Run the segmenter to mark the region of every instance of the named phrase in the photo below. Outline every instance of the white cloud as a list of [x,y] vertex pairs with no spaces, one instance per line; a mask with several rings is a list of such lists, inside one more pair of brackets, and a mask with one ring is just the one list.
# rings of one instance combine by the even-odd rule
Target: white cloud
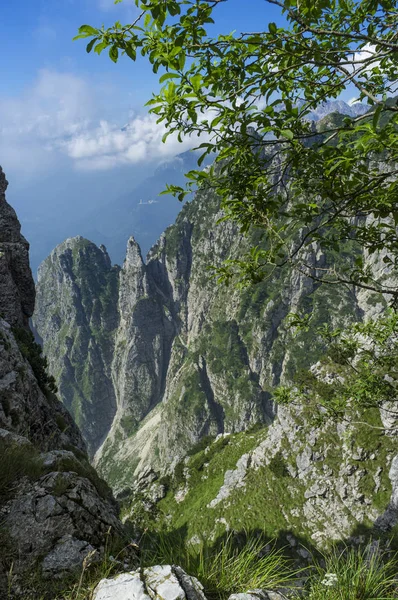
[[31,133],[45,139],[51,139],[67,133],[74,133],[77,126],[81,126],[86,122],[93,100],[93,93],[90,89],[90,86],[81,79],[72,74],[62,73],[46,70],[41,70],[33,86],[19,97],[5,98],[0,98],[0,130],[3,135],[27,134]]
[[170,136],[165,144],[161,141],[166,129],[155,122],[157,118],[153,115],[137,115],[132,117],[128,124],[123,129],[106,121],[101,121],[98,127],[81,132],[62,143],[62,147],[67,154],[76,161],[77,165],[83,169],[108,169],[125,164],[135,164],[145,161],[157,160],[167,158],[192,147],[195,143],[189,138],[179,144],[176,135]]
[[89,85],[79,78],[72,74],[41,70],[34,84],[18,97],[0,97],[0,152],[3,164],[25,173],[46,168],[57,160],[57,156],[54,150],[54,142],[66,136],[72,136],[88,126],[90,115],[93,111],[93,94]]
[[361,50],[354,53],[354,61],[359,63],[361,64],[366,60],[370,58],[375,54],[376,48],[375,46],[369,43],[368,43]]
[[356,97],[353,97],[346,101],[349,106],[352,106],[356,104],[360,104],[361,103],[358,97],[359,96],[354,96]]
[[67,160],[80,170],[103,170],[125,165],[162,160],[190,148],[197,143],[197,138],[179,143],[175,136],[170,136],[165,144],[161,141],[166,129],[157,123],[154,115],[132,114],[127,126],[123,127],[109,115],[109,108],[100,104],[106,91],[71,73],[41,70],[34,85],[20,97],[0,98],[0,155],[5,168],[14,168],[27,174],[38,170],[48,170],[58,162]]
[[[380,61],[375,58],[376,51],[376,47],[372,44],[368,43],[359,51],[354,52],[352,56],[353,64],[349,67],[350,72],[358,72],[361,74],[365,73],[375,67],[379,66]],[[365,67],[364,66],[365,61],[367,61]]]

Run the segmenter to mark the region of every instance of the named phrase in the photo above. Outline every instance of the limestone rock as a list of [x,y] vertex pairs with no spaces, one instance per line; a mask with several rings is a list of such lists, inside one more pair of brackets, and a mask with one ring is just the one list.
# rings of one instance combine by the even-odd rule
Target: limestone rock
[[123,573],[111,579],[105,579],[100,582],[96,588],[93,595],[93,600],[206,600],[203,592],[203,588],[199,581],[194,578],[189,576],[180,567],[166,566],[156,566],[144,569],[129,573]]
[[20,232],[21,227],[14,210],[6,201],[5,194],[8,184],[3,171],[0,166],[0,316],[13,326],[20,326],[27,327],[29,319],[33,313],[35,300],[35,287],[29,264],[29,245]]
[[15,498],[9,501],[3,510],[3,524],[17,553],[16,569],[24,570],[38,561],[42,565],[43,575],[59,575],[80,566],[85,556],[94,549],[102,546],[110,527],[116,535],[123,533],[122,527],[115,514],[115,505],[111,498],[101,497],[93,484],[86,478],[72,472],[52,471],[33,482],[23,482]]
[[390,501],[385,511],[376,521],[375,526],[382,531],[387,532],[391,530],[398,521],[398,456],[395,456],[392,461],[389,472],[389,476],[392,486],[392,493]]
[[146,593],[143,582],[140,577],[139,573],[123,573],[111,579],[105,579],[101,581],[96,588],[93,595],[93,600],[127,600],[150,600],[150,596]]
[[10,447],[15,446],[30,448],[34,448],[33,444],[26,438],[22,436],[13,433],[9,431],[4,429],[0,429],[0,446],[3,450]]
[[79,432],[71,417],[61,402],[52,393],[44,394],[39,385],[28,362],[22,355],[9,324],[0,318],[0,427],[11,432],[27,438],[36,446],[43,450],[59,449],[73,447],[85,452],[85,445]]
[[230,495],[232,491],[245,485],[245,477],[248,469],[251,463],[251,455],[245,453],[237,462],[235,470],[229,470],[225,473],[223,486],[220,489],[216,498],[209,503],[209,507],[213,508]]
[[239,593],[231,595],[228,600],[287,600],[285,596],[281,593],[276,591],[258,590],[252,590],[254,591],[249,591],[245,593]]
[[82,568],[83,561],[90,557],[90,564],[99,560],[99,553],[90,544],[85,541],[77,539],[68,534],[60,539],[49,553],[45,557],[42,562],[42,574],[46,578],[70,572],[72,573]]
[[[120,276],[120,285],[119,304],[120,324],[116,336],[114,361],[112,367],[114,381],[117,382],[116,389],[118,408],[117,423],[125,417],[135,424],[145,418],[151,408],[155,407],[162,397],[175,327],[167,300],[150,271],[143,262],[140,249],[133,237],[128,241],[126,258]],[[128,433],[128,424],[125,431]]]
[[110,367],[113,350],[113,333],[118,323],[117,305],[119,268],[111,266],[110,259],[104,246],[100,248],[80,236],[67,240],[57,247],[40,267],[38,273],[36,310],[33,318],[36,329],[42,340],[49,364],[49,370],[55,376],[62,400],[83,433],[90,453],[94,453],[110,429],[116,409],[115,391],[112,382]]

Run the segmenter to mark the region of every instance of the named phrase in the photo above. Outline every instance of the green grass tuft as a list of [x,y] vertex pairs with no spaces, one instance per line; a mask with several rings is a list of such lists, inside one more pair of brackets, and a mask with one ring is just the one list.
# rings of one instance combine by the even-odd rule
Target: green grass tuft
[[396,554],[391,556],[369,545],[357,549],[346,547],[342,550],[334,550],[320,562],[315,563],[314,572],[309,581],[309,600],[385,600],[398,597],[398,562]]
[[174,564],[180,566],[190,575],[195,577],[202,583],[206,597],[212,599],[223,599],[228,598],[230,594],[256,589],[273,589],[291,586],[299,573],[293,568],[290,560],[284,554],[282,549],[277,549],[273,543],[266,543],[263,536],[247,537],[243,540],[231,533],[226,535],[223,539],[212,545],[203,539],[199,544],[189,543],[185,544],[183,538],[177,534],[159,533],[156,537],[150,536],[142,541],[141,560],[143,566]]
[[40,457],[39,452],[29,445],[19,445],[13,444],[4,448],[0,448],[1,454],[0,483],[0,506],[13,496],[17,485],[20,478],[26,476],[33,480],[37,479],[43,473],[43,466]]

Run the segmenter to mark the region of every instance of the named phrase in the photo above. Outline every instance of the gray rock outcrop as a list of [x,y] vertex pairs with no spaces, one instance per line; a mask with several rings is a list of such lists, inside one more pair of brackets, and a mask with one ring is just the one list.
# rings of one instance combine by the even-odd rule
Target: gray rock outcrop
[[[194,577],[188,575],[178,566],[164,565],[166,566],[155,566],[138,570],[130,573],[122,573],[110,579],[101,580],[94,591],[92,600],[206,600],[202,584]],[[246,593],[240,593],[231,595],[228,600],[287,600],[281,592],[262,590],[253,590]]]
[[29,244],[21,234],[21,227],[14,210],[6,201],[5,194],[8,184],[4,173],[0,166],[0,317],[4,318],[10,325],[27,327],[29,319],[33,313],[35,300],[35,288],[29,264]]
[[111,579],[102,580],[98,585],[94,591],[93,600],[145,600],[206,600],[203,591],[203,586],[196,578],[188,576],[181,568],[168,565],[145,568],[131,573],[123,573]]
[[50,450],[58,448],[75,448],[85,453],[85,444],[78,429],[68,411],[55,395],[49,392],[45,394],[39,385],[28,361],[22,355],[9,323],[0,318],[0,427],[4,429],[24,437],[41,450]]
[[123,535],[123,528],[116,515],[116,506],[109,489],[102,483],[103,489],[95,487],[101,485],[101,481],[89,467],[77,459],[72,452],[58,452],[55,462],[52,455],[41,454],[37,456],[35,467],[37,473],[33,479],[28,475],[17,482],[11,498],[1,507],[2,525],[15,555],[14,569],[16,573],[40,563],[43,578],[68,574],[72,574],[81,568],[84,558],[90,553],[95,553],[99,559],[107,535],[110,530],[116,535]]
[[116,335],[115,350],[112,371],[117,396],[118,414],[131,419],[132,426],[137,426],[145,417],[151,409],[155,407],[161,399],[164,391],[171,349],[171,344],[175,334],[175,324],[169,308],[170,302],[148,267],[143,262],[140,249],[134,238],[128,240],[126,258],[120,276],[119,312],[120,322]]
[[249,591],[245,593],[232,594],[228,600],[287,600],[286,596],[279,592],[275,591],[253,590],[254,591]]

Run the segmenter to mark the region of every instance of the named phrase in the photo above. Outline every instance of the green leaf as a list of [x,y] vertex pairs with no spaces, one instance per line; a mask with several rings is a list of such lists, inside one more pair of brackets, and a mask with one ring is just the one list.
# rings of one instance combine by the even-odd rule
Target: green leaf
[[110,48],[109,53],[109,55],[112,61],[115,63],[117,62],[119,54],[118,47],[115,45],[114,45]]
[[108,47],[109,44],[105,42],[101,42],[95,46],[94,51],[95,52],[99,55],[100,55],[103,50]]
[[289,140],[293,140],[294,136],[294,133],[290,130],[280,130],[279,134]]
[[379,104],[376,109],[374,113],[372,123],[374,131],[375,130],[377,129],[378,122],[383,108],[383,104]]
[[162,137],[162,143],[165,143],[167,139],[171,134],[172,133],[171,131],[167,131]]
[[214,128],[222,121],[223,117],[222,115],[219,115],[211,121],[210,128],[212,129]]
[[190,82],[195,92],[199,91],[201,86],[202,80],[202,75],[198,73],[191,77]]
[[86,48],[86,52],[89,53],[90,53],[95,43],[97,42],[98,38],[96,37],[97,38],[93,38],[88,44]]
[[176,79],[180,77],[181,76],[177,73],[167,72],[160,77],[159,82],[159,83],[163,83],[165,81],[169,79],[176,78]]
[[130,59],[134,61],[136,60],[136,48],[130,45],[129,45],[125,47],[125,52]]
[[186,60],[186,55],[183,51],[179,53],[178,58],[178,65],[181,72],[184,69]]
[[152,19],[153,18],[154,20],[158,19],[159,16],[161,11],[161,7],[157,4],[151,8]]
[[171,2],[173,3],[168,3],[168,9],[171,16],[174,16],[181,13],[181,10],[179,5],[178,2]]
[[98,30],[88,25],[81,25],[78,30],[79,34],[83,34],[87,36],[93,35],[97,35],[98,34]]

